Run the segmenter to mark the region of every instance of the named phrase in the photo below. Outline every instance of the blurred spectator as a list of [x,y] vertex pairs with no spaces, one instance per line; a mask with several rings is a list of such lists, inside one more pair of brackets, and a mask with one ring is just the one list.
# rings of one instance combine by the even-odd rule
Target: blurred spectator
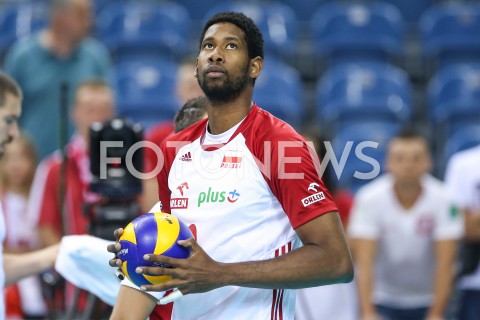
[[[453,198],[454,204],[463,214],[465,223],[465,234],[461,257],[462,263],[461,276],[459,280],[460,300],[458,319],[465,320],[472,320],[480,318],[480,166],[480,146],[459,152],[452,157],[448,164],[445,179],[448,190],[448,194]],[[455,208],[451,214],[456,214]]]
[[62,158],[60,152],[56,152],[41,162],[36,173],[30,198],[29,210],[32,217],[38,219],[39,234],[42,245],[46,246],[59,241],[62,235],[62,209],[66,210],[67,230],[63,230],[68,234],[83,234],[88,233],[88,220],[83,211],[83,206],[88,200],[89,193],[87,189],[91,178],[88,153],[89,127],[94,122],[101,122],[111,119],[114,115],[114,100],[112,91],[108,85],[101,80],[90,80],[80,84],[76,91],[74,105],[72,110],[71,117],[76,127],[76,131],[66,148],[66,173],[64,178],[65,194],[65,201],[64,208],[59,208],[59,190],[61,179]]
[[[177,113],[174,120],[175,133],[179,132],[191,125],[207,117],[206,104],[207,101],[205,96],[189,99],[180,109]],[[143,193],[140,201],[142,212],[148,212],[158,201],[158,191],[156,178],[152,178],[143,181]],[[150,164],[147,167],[146,173],[154,170],[155,166]],[[148,149],[150,153],[153,150]]]
[[[106,77],[109,66],[109,56],[105,47],[95,40],[88,37],[92,22],[91,0],[51,0],[51,17],[49,27],[45,30],[34,36],[19,40],[9,51],[6,57],[5,64],[5,71],[16,79],[24,93],[23,112],[19,123],[33,138],[41,159],[59,147],[59,123],[69,119],[60,119],[60,86],[64,83],[70,87],[69,101],[68,105],[71,105],[73,90],[79,83],[94,77]],[[72,122],[69,131],[73,131]]]
[[448,198],[448,194],[442,183],[428,174],[431,167],[428,144],[425,138],[412,131],[405,131],[398,135],[389,143],[386,166],[388,173],[363,187],[356,194],[349,227],[349,233],[353,240],[353,253],[358,267],[357,278],[362,319],[378,319],[382,317],[393,320],[402,319],[416,320],[431,319],[442,319],[450,294],[453,278],[453,270],[457,239],[462,236],[463,226],[459,216],[450,214],[451,204]]
[[[1,164],[2,185],[1,200],[7,231],[4,246],[4,253],[25,253],[39,247],[39,243],[35,228],[26,215],[27,201],[35,171],[37,160],[35,148],[31,140],[25,136],[20,136],[5,146],[5,152]],[[7,320],[15,317],[24,319],[43,318],[46,314],[46,306],[42,296],[41,286],[38,276],[31,276],[21,280],[16,284],[5,288]],[[16,305],[18,309],[14,310]]]
[[[314,320],[318,319],[341,320],[353,320],[357,319],[357,299],[354,282],[344,284],[339,284],[301,289],[297,290],[295,320]],[[328,163],[321,177],[325,185],[330,192],[337,206],[340,217],[344,228],[347,228],[351,206],[353,201],[353,195],[347,190],[339,189],[332,173],[332,167]],[[314,132],[308,132],[303,134],[306,140],[312,142],[321,164],[325,157],[327,150],[325,146],[326,138]]]
[[[198,83],[195,75],[196,73],[196,67],[194,58],[183,62],[178,70],[176,88],[176,94],[182,106],[189,100],[197,97],[204,96],[204,94]],[[142,212],[148,212],[158,201],[158,191],[156,178],[143,180],[143,193],[140,201]],[[162,122],[152,127],[146,135],[145,140],[151,142],[160,147],[164,139],[174,133],[175,127],[173,121]],[[148,148],[145,151],[145,172],[149,172],[153,171],[158,161],[158,159],[155,153],[152,149]]]

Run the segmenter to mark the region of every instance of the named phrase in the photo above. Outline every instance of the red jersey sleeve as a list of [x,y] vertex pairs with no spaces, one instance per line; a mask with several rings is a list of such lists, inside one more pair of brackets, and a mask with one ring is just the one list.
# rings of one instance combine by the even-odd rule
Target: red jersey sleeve
[[268,185],[288,216],[291,224],[294,229],[326,213],[338,210],[335,203],[320,177],[320,162],[314,150],[309,147],[304,139],[287,124],[280,120],[266,113],[261,111],[251,128],[245,132],[247,144],[254,155],[259,161],[259,166]]
[[56,163],[52,163],[44,169],[49,171],[47,171],[46,178],[42,187],[41,188],[41,196],[39,222],[39,226],[46,226],[51,227],[57,231],[61,236],[62,232],[61,219],[61,214],[59,210],[58,203],[58,186],[59,172],[60,166]]

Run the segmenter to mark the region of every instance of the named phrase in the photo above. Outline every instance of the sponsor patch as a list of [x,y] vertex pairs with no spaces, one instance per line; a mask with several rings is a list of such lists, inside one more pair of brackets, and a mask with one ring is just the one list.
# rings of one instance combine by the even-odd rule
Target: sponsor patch
[[302,199],[301,201],[304,207],[306,207],[314,203],[321,201],[325,199],[325,196],[323,192],[319,192],[315,194],[314,194]]
[[170,202],[170,208],[173,209],[187,209],[188,207],[188,198],[172,198]]

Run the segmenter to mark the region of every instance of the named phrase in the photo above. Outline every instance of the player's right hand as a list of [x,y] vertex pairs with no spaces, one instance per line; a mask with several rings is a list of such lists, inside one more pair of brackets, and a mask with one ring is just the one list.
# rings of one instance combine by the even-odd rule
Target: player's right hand
[[121,269],[122,262],[121,260],[117,258],[117,253],[121,250],[121,246],[119,242],[119,239],[123,233],[124,230],[121,228],[114,230],[114,234],[116,239],[116,243],[110,244],[106,247],[109,252],[116,254],[114,258],[109,260],[109,265],[112,267],[117,267],[116,273],[117,277],[122,281],[125,277]]

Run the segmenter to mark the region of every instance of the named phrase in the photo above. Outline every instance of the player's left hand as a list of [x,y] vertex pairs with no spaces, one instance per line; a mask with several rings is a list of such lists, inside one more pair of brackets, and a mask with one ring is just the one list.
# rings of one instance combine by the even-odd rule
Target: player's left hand
[[178,297],[188,294],[206,292],[222,286],[222,264],[213,260],[198,244],[194,238],[189,238],[191,239],[178,241],[178,244],[191,249],[191,255],[186,259],[177,259],[160,255],[149,254],[144,256],[146,260],[163,264],[170,265],[172,268],[164,267],[137,267],[136,272],[141,274],[158,275],[167,275],[173,279],[162,284],[154,285],[145,285],[141,287],[142,290],[151,291],[165,291],[176,288],[182,293],[177,293]]

